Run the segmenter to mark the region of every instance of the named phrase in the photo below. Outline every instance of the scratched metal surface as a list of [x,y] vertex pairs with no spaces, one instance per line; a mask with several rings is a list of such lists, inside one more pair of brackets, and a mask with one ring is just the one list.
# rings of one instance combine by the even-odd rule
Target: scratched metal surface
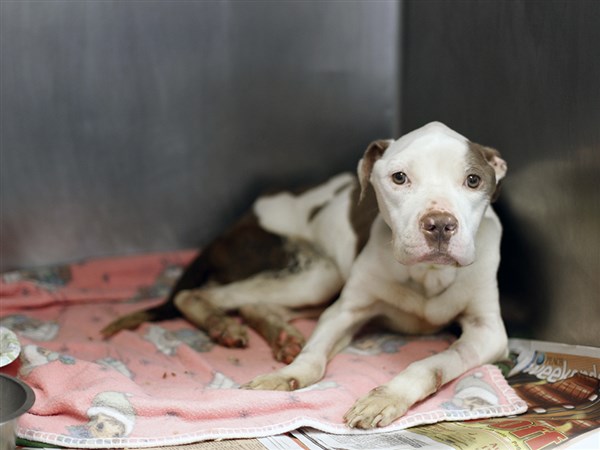
[[7,269],[96,256],[200,246],[237,216],[260,191],[275,186],[288,187],[321,181],[340,170],[354,170],[359,156],[372,139],[391,136],[397,102],[397,59],[398,5],[394,2],[276,2],[269,1],[93,2],[1,2],[2,102],[2,269]]

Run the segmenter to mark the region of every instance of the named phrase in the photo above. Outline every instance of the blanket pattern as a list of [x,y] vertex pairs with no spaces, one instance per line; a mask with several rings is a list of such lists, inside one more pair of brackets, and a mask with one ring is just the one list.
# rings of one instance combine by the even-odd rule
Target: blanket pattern
[[[409,338],[389,333],[373,332],[360,335],[352,345],[332,360],[322,381],[307,388],[291,392],[242,391],[239,386],[256,376],[279,367],[265,342],[251,330],[248,349],[227,349],[213,344],[206,334],[180,319],[145,324],[135,331],[123,331],[107,341],[101,338],[99,330],[118,315],[160,304],[182,269],[194,256],[193,250],[95,260],[74,264],[2,274],[0,324],[16,333],[22,346],[20,359],[1,369],[5,373],[18,376],[32,387],[36,395],[35,405],[18,423],[17,434],[24,439],[74,448],[143,447],[184,444],[219,438],[249,438],[284,433],[306,425],[329,433],[375,433],[446,420],[461,420],[510,415],[526,411],[526,405],[508,385],[496,367],[489,365],[476,368],[409,410],[408,414],[382,430],[351,430],[344,425],[342,416],[355,400],[373,388],[387,381],[414,360],[444,350],[453,341],[449,335]],[[313,320],[298,320],[295,325],[307,336],[314,327]]]

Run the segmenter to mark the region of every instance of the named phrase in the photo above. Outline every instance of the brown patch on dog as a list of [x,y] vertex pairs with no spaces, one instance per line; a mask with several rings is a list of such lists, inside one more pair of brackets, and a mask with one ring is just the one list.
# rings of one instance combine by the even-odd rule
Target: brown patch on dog
[[[341,185],[334,193],[336,196],[341,194],[347,189],[352,188],[351,197],[351,207],[349,213],[349,218],[351,226],[357,237],[356,248],[356,255],[364,248],[369,237],[371,226],[378,213],[378,208],[375,193],[370,183],[362,194],[362,200],[360,186],[353,182]],[[310,223],[331,201],[327,201],[320,205],[313,207],[309,213],[308,220]]]
[[260,226],[254,213],[249,213],[228,230],[212,242],[204,251],[206,260],[211,271],[209,278],[221,284],[226,284],[245,279],[260,272],[282,270],[294,263],[294,255],[285,248],[285,239],[281,236],[267,231]]
[[[159,306],[118,318],[103,329],[102,334],[106,338],[124,329],[134,329],[145,321],[164,320],[187,314],[175,305],[175,299],[180,292],[199,288],[207,283],[227,284],[245,279],[262,272],[277,272],[285,270],[297,270],[298,256],[294,245],[286,245],[290,242],[283,237],[265,230],[261,227],[255,214],[251,212],[244,216],[225,232],[210,243],[187,267],[171,291],[166,301]],[[230,329],[228,322],[224,319],[220,325],[212,327],[215,335],[220,334],[219,330],[223,328]],[[216,340],[227,345],[236,345],[237,338],[230,339],[228,330],[226,338]],[[203,323],[199,318],[198,322]]]
[[351,206],[349,214],[349,220],[357,238],[356,243],[356,254],[360,253],[368,241],[371,227],[378,213],[378,207],[375,193],[373,187],[369,184],[366,189],[361,191],[360,186],[356,185],[351,194]]
[[376,161],[381,158],[385,151],[390,146],[390,141],[384,140],[377,140],[369,144],[359,164],[358,173],[359,185],[355,187],[352,193],[350,215],[349,219],[353,229],[357,235],[356,250],[357,255],[364,247],[369,237],[371,226],[378,213],[378,207],[375,193],[370,181],[371,172]]
[[386,140],[376,140],[369,145],[360,161],[358,174],[361,189],[360,196],[361,201],[367,188],[370,184],[370,178],[373,167],[376,161],[381,158],[385,151],[390,146],[390,142]]
[[482,178],[483,183],[480,188],[484,191],[489,198],[491,202],[495,201],[499,195],[500,189],[500,184],[496,179],[496,173],[494,169],[491,165],[495,156],[500,156],[497,150],[468,141],[468,145],[469,151],[467,156],[468,168],[466,174],[475,174]]
[[435,369],[434,373],[435,387],[435,391],[437,392],[441,387],[443,383],[443,371],[440,369]]

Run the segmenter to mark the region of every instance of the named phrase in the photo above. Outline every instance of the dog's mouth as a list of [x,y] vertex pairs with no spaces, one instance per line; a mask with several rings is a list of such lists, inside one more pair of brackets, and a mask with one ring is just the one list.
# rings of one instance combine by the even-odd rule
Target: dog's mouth
[[419,263],[428,263],[437,265],[456,266],[463,266],[456,258],[445,252],[436,251],[425,255],[418,260]]
[[460,267],[471,265],[474,261],[474,250],[453,240],[442,245],[432,245],[424,240],[418,239],[419,235],[415,238],[409,235],[399,236],[393,233],[391,242],[395,259],[400,263],[406,265],[412,265],[422,263],[436,265]]
[[467,266],[474,262],[466,258],[461,258],[446,251],[441,251],[436,249],[421,253],[410,253],[402,252],[402,254],[396,254],[396,260],[402,264],[411,265],[425,263],[427,264],[460,267]]

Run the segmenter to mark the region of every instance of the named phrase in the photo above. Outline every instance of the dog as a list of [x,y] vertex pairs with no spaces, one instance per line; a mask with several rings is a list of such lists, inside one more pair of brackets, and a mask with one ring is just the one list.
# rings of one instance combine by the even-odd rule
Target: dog
[[[245,345],[248,339],[242,326],[224,312],[237,309],[243,318],[268,340],[278,360],[291,363],[279,370],[250,380],[243,388],[263,390],[297,390],[321,380],[329,360],[349,344],[359,330],[374,319],[394,331],[411,334],[432,334],[457,321],[461,328],[460,337],[445,351],[415,362],[388,382],[359,399],[344,417],[348,426],[366,429],[386,426],[405,413],[413,404],[436,392],[440,387],[474,367],[507,357],[507,335],[501,318],[496,275],[500,259],[501,223],[492,208],[508,166],[495,149],[476,144],[439,122],[432,122],[395,140],[378,140],[369,145],[358,165],[358,175],[340,174],[322,185],[299,193],[284,192],[259,198],[245,217],[209,245],[185,272],[166,303],[154,309],[123,317],[102,330],[106,337],[119,330],[180,313],[223,345]],[[294,309],[323,305],[338,297],[322,314],[307,343],[288,322]]]
[[366,429],[385,426],[404,414],[410,406],[434,393],[442,386],[475,366],[496,361],[507,356],[507,335],[501,318],[496,275],[500,259],[501,223],[489,204],[497,197],[500,182],[506,174],[507,166],[497,151],[474,143],[440,123],[431,123],[394,141],[379,141],[370,145],[359,163],[358,174],[362,197],[372,187],[380,210],[372,225],[368,241],[351,266],[339,299],[323,313],[307,343],[291,364],[273,373],[257,377],[245,386],[250,389],[291,390],[305,387],[322,379],[329,359],[349,344],[354,334],[371,319],[380,318],[386,326],[398,332],[411,334],[432,333],[457,320],[461,327],[461,335],[447,350],[413,363],[387,383],[374,389],[354,404],[344,417],[348,426]]

